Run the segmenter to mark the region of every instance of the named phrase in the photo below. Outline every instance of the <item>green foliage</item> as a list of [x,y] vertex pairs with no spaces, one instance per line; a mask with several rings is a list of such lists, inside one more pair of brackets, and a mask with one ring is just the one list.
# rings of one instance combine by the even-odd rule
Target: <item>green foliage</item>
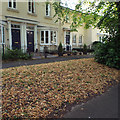
[[[110,67],[114,67],[115,68],[120,69],[120,54],[118,54],[116,47],[115,49],[116,45],[112,42],[108,42],[110,43],[99,43],[96,45],[94,54],[95,56],[95,60],[100,63],[104,64]],[[120,49],[119,50],[120,52]]]
[[88,45],[84,44],[83,49],[83,54],[87,54],[87,46]]
[[60,43],[58,47],[58,54],[59,56],[63,56],[63,50],[61,42]]
[[13,50],[7,49],[5,52],[4,56],[2,56],[3,60],[11,60],[24,59],[26,60],[31,58],[33,56],[26,53],[23,53],[22,50],[18,49],[20,50],[17,49]]
[[72,54],[75,55],[77,55],[78,51],[76,50],[72,50]]
[[[84,22],[84,26],[87,30],[90,26],[96,27],[100,30],[105,32],[109,34],[109,35],[104,37],[104,44],[102,43],[94,45],[93,45],[95,48],[95,60],[99,62],[107,65],[111,67],[120,68],[120,1],[118,2],[111,2],[107,1],[105,2],[101,1],[97,4],[96,5],[97,1],[95,2],[89,2],[87,1],[83,2],[83,1],[76,5],[75,10],[72,10],[68,8],[62,7],[60,3],[55,2],[54,4],[55,12],[55,16],[58,16],[58,19],[64,23],[66,14],[70,14],[71,16],[71,20],[72,22],[70,27],[71,29],[71,31],[76,31],[77,27],[80,27]],[[85,55],[86,53],[87,49],[85,45],[83,51]],[[82,6],[85,5],[86,5],[86,2],[88,7],[84,8],[83,10]]]

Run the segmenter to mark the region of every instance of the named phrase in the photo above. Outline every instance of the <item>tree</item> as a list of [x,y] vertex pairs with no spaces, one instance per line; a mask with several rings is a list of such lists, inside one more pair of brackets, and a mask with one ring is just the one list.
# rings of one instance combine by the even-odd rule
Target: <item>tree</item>
[[[71,16],[72,22],[70,28],[74,31],[78,30],[76,28],[82,25],[80,24],[83,23],[86,29],[92,26],[96,27],[102,31],[104,30],[105,32],[109,34],[109,35],[104,36],[104,43],[99,44],[98,47],[95,52],[95,59],[96,61],[107,65],[111,67],[114,67],[120,69],[120,1],[118,2],[104,2],[100,1],[102,2],[81,2],[75,6],[75,10],[71,10],[68,8],[63,7],[62,8],[61,3],[57,2],[53,3],[53,5],[55,9],[55,16],[58,16],[58,18],[56,21],[56,22],[60,20],[63,24],[66,20],[65,18],[66,14],[70,14]],[[82,6],[87,4],[88,8],[87,6],[85,10]],[[100,47],[102,48],[104,49],[100,49]]]
[[60,43],[58,47],[58,54],[59,56],[63,56],[63,50],[61,42]]

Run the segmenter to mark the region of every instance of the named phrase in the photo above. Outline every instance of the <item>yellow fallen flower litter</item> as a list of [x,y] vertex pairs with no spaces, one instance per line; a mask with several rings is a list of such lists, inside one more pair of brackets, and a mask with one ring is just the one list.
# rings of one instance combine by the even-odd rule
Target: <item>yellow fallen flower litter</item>
[[40,118],[38,117],[46,118],[49,114],[53,113],[61,108],[62,105],[75,103],[74,102],[77,100],[81,100],[85,99],[94,94],[102,93],[105,91],[105,87],[113,83],[114,82],[118,83],[119,79],[118,74],[119,76],[120,71],[95,62],[93,58],[88,58],[90,59],[83,59],[66,61],[58,62],[43,64],[17,67],[5,69],[2,70],[2,112],[3,118],[8,118],[6,117],[15,118]]

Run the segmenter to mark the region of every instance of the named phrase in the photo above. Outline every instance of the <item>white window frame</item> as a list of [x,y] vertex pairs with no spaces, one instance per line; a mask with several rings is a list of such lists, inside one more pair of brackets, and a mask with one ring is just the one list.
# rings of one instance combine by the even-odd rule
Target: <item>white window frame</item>
[[[31,13],[35,13],[35,0],[28,0],[28,12]],[[29,11],[29,3],[30,1],[30,5],[31,9]],[[33,9],[32,8],[32,1],[33,3]],[[34,9],[34,12],[33,10]]]
[[5,29],[3,25],[1,25],[0,28],[1,39],[1,43],[0,44],[5,44]]
[[[40,30],[40,44],[43,45],[57,45],[57,31],[51,30],[44,30]],[[41,32],[43,31],[44,33],[44,43],[41,42]],[[46,43],[46,31],[48,31],[48,43]],[[51,43],[51,32],[53,32],[53,37],[52,35],[53,39],[53,43]],[[56,33],[56,41],[55,43],[54,32]]]
[[[8,0],[8,8],[14,9],[17,9],[17,0],[12,0]],[[16,2],[16,7],[14,8],[13,4],[14,6],[14,4],[12,3]],[[9,6],[9,2],[11,1],[11,7]]]
[[99,41],[102,42],[103,36],[99,36]]
[[[68,15],[66,15],[66,23],[70,23],[70,16]],[[67,21],[67,19],[68,19],[68,20]]]
[[[73,46],[74,44],[75,46],[77,41],[75,40],[77,39],[77,35],[75,34],[73,34],[72,42]],[[75,43],[74,41],[75,41],[76,41]]]
[[[44,44],[45,42],[45,40],[44,41],[43,39],[43,43],[41,41],[42,36],[41,38],[42,34],[41,33],[42,32],[45,34],[44,30],[41,30],[40,33],[40,45],[41,44]],[[45,35],[44,34],[44,39],[45,39]]]
[[81,35],[79,35],[79,45],[82,45],[83,36]]
[[[51,16],[51,4],[50,3],[46,3],[45,6],[45,16]],[[47,4],[48,6],[48,15],[47,12]]]
[[[57,44],[57,31],[53,31],[53,44]],[[56,38],[55,38],[54,33],[56,34]],[[56,42],[55,40],[56,39]]]

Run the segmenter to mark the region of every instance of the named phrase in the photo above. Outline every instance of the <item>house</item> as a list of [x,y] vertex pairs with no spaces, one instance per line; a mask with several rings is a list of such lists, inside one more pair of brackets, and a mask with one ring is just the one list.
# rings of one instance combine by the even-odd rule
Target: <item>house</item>
[[38,52],[43,52],[44,46],[48,46],[48,49],[53,50],[57,49],[58,46],[60,42],[61,42],[63,46],[66,50],[74,48],[79,47],[84,44],[91,45],[93,41],[99,40],[99,35],[101,35],[97,33],[97,31],[92,28],[91,28],[87,30],[82,26],[78,28],[78,32],[71,32],[70,29],[70,21],[62,25],[60,21],[56,23],[55,24],[56,18],[53,18],[55,12],[51,3],[41,2],[35,2],[35,0],[27,0],[24,2],[16,2],[16,0],[8,0],[8,2],[0,2],[0,6],[2,10],[0,14],[0,27],[0,36],[1,34],[0,44],[4,46],[4,48],[16,49],[22,49],[25,53],[28,49],[28,51],[33,52],[40,51]]

